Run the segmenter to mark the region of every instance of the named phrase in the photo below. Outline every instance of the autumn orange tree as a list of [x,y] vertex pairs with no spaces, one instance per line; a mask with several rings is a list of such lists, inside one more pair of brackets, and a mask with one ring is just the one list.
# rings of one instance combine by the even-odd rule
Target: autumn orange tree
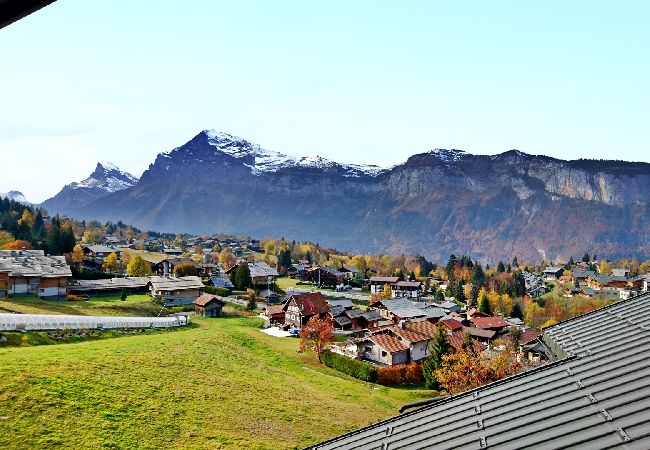
[[442,356],[442,365],[435,370],[434,374],[442,390],[450,394],[462,392],[475,388],[514,374],[520,370],[520,364],[507,356],[510,355],[500,355],[492,360],[476,354],[469,349],[462,349],[450,354]]
[[317,355],[319,363],[321,362],[321,355],[330,348],[334,338],[332,323],[327,319],[322,319],[317,316],[315,316],[310,319],[308,323],[301,328],[300,333],[300,351],[303,352],[307,350],[312,351]]

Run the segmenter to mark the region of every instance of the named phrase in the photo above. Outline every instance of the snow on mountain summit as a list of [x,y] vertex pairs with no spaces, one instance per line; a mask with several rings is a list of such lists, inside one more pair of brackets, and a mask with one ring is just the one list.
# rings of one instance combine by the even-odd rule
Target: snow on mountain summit
[[116,192],[133,186],[138,182],[138,178],[127,172],[120,170],[115,164],[108,162],[102,162],[97,164],[94,172],[87,178],[79,182],[74,182],[69,185],[71,189],[88,188],[98,188],[106,191],[110,193]]
[[6,193],[0,193],[0,197],[3,198],[7,198],[23,204],[31,205],[32,203],[28,201],[21,191],[12,190]]
[[373,165],[341,164],[317,155],[311,156],[296,157],[263,148],[242,138],[214,130],[205,130],[201,132],[206,136],[209,144],[221,152],[238,159],[246,158],[253,159],[253,164],[246,164],[254,175],[266,172],[275,172],[284,168],[299,167],[319,169],[327,169],[339,167],[344,170],[345,176],[358,177],[363,175],[376,176],[386,170],[378,166]]

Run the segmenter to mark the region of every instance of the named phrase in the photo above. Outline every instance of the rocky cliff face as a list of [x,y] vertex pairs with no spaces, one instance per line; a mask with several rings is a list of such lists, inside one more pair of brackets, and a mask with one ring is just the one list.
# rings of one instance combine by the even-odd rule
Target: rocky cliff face
[[61,214],[77,215],[82,208],[108,195],[134,186],[138,182],[138,178],[120,169],[112,163],[98,163],[93,173],[83,181],[75,182],[65,186],[62,190],[53,197],[45,201],[41,206],[47,209],[50,214]]
[[650,254],[650,214],[647,207],[650,182],[650,164],[612,161],[565,161],[513,151],[491,156],[477,156],[454,150],[437,150],[412,156],[403,164],[387,169],[371,166],[341,164],[318,157],[292,157],[263,149],[257,145],[228,134],[205,130],[181,147],[160,154],[135,185],[92,201],[77,211],[77,215],[104,220],[122,220],[147,229],[207,233],[217,231],[264,236],[283,236],[314,241],[352,251],[421,254],[441,261],[451,252],[470,254],[490,261],[517,256],[536,261],[543,257],[575,256],[587,251],[609,256]]

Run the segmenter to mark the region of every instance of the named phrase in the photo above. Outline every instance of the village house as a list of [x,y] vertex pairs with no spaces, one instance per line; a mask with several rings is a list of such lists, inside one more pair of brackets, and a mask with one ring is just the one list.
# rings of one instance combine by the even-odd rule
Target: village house
[[117,278],[90,280],[74,280],[69,283],[69,292],[72,294],[83,294],[92,295],[96,294],[100,295],[120,293],[124,289],[128,294],[145,293],[149,290],[148,284],[151,277],[115,277]]
[[374,276],[369,279],[370,291],[371,295],[380,295],[383,293],[385,285],[391,285],[399,281],[399,277],[390,277]]
[[391,284],[392,298],[411,298],[417,300],[421,299],[422,291],[422,282],[416,281],[398,281],[395,283]]
[[200,316],[205,317],[221,317],[223,313],[223,307],[226,303],[225,300],[218,296],[209,294],[203,294],[193,301],[193,303],[195,306],[195,313]]
[[564,270],[564,268],[560,266],[550,266],[543,270],[543,276],[545,281],[557,280],[563,274]]
[[353,266],[344,266],[340,268],[339,267],[338,271],[343,274],[344,278],[349,281],[350,280],[351,280],[356,276],[358,276],[359,272],[357,268]]
[[83,249],[85,256],[91,258],[95,258],[103,260],[112,253],[115,253],[119,259],[121,253],[121,249],[117,247],[105,245],[84,245]]
[[151,297],[162,300],[164,306],[174,306],[192,304],[196,298],[203,294],[204,286],[200,278],[196,276],[178,277],[157,277],[151,277],[149,284]]
[[277,304],[275,305],[266,305],[263,309],[263,315],[265,319],[265,327],[281,325],[285,323],[285,304]]
[[389,333],[395,335],[399,341],[409,349],[409,361],[420,361],[428,356],[428,344],[435,334],[437,326],[427,321],[419,322],[410,322],[402,321],[396,326],[389,329]]
[[68,278],[73,275],[63,256],[46,256],[42,250],[0,250],[0,294],[9,295],[33,295],[45,298],[65,298],[68,293]]
[[319,266],[308,270],[303,274],[302,279],[303,281],[307,281],[315,284],[319,286],[328,286],[335,287],[344,283],[344,275],[334,268],[327,266]]
[[491,330],[499,333],[511,325],[503,319],[499,317],[491,316],[486,317],[476,317],[472,318],[472,322],[474,327],[485,330]]
[[292,324],[299,328],[306,324],[312,317],[317,316],[321,318],[326,317],[330,310],[330,308],[322,294],[318,292],[312,293],[291,295],[284,304],[285,316],[285,323]]
[[[264,285],[273,284],[279,275],[276,269],[263,262],[249,262],[248,265],[252,282],[255,285]],[[230,275],[238,265],[234,265],[224,272],[226,275]]]
[[409,350],[407,346],[401,342],[394,336],[386,333],[382,333],[369,336],[359,341],[357,345],[359,356],[362,359],[370,361],[376,364],[389,366],[394,365],[407,363]]

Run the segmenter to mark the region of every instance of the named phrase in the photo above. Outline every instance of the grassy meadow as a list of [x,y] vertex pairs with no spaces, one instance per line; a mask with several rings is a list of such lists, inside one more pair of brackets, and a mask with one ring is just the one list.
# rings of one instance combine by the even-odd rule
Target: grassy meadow
[[[215,319],[194,318],[195,325],[186,329],[64,344],[0,348],[0,448],[120,448],[299,448],[396,414],[402,404],[431,396],[432,391],[382,387],[353,379],[318,364],[312,354],[298,354],[298,339],[272,337],[259,332],[260,320],[232,309],[227,317]],[[107,297],[78,303],[22,299],[0,302],[0,308],[20,312],[95,314],[139,314],[161,308],[138,296],[130,296],[126,303]]]

